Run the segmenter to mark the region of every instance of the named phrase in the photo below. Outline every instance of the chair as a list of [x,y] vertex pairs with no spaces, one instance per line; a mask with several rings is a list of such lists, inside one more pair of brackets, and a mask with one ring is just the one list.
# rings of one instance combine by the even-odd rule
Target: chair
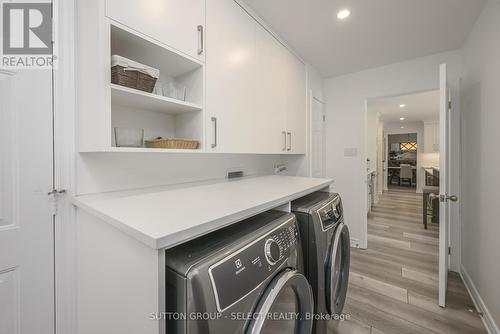
[[430,194],[439,195],[439,187],[431,186],[423,186],[423,220],[424,228],[428,230],[428,218],[429,214],[432,215],[432,223],[439,223],[439,201],[437,198],[431,199]]
[[409,186],[411,187],[413,183],[413,170],[411,165],[403,164],[400,165],[401,168],[399,178],[400,185],[401,185],[401,181],[408,180],[409,182]]

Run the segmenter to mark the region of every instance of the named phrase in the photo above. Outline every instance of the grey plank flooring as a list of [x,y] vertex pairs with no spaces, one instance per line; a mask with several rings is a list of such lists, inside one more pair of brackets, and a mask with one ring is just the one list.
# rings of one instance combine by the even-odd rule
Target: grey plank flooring
[[451,272],[449,276],[446,308],[439,307],[437,303],[438,293],[438,248],[439,226],[429,222],[429,230],[424,230],[422,223],[422,197],[411,189],[398,188],[390,190],[382,195],[379,202],[370,213],[368,221],[368,250],[352,249],[350,285],[344,313],[351,315],[351,319],[343,322],[333,321],[329,323],[329,334],[367,333],[374,334],[426,333],[475,334],[487,333],[459,275]]

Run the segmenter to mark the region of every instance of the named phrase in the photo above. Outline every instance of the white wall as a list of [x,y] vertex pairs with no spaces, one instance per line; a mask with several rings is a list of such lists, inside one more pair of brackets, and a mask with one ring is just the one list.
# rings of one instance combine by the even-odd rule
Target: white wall
[[[463,150],[462,169],[462,199],[461,203],[462,231],[462,257],[463,267],[477,290],[476,291],[482,298],[485,315],[494,333],[499,333],[500,319],[500,241],[500,221],[498,192],[500,188],[499,168],[500,164],[500,151],[498,147],[498,135],[500,125],[500,1],[489,0],[469,36],[464,48],[464,74],[462,84],[462,123],[463,129],[462,146]],[[497,327],[493,330],[492,321],[496,322]]]
[[[421,58],[347,75],[327,79],[325,83],[325,90],[327,123],[326,128],[327,143],[326,152],[327,176],[335,178],[336,190],[343,195],[347,223],[351,230],[351,236],[354,242],[359,241],[361,247],[367,247],[367,220],[364,205],[366,197],[366,156],[365,139],[366,117],[366,99],[398,95],[435,89],[439,88],[439,63],[447,63],[452,83],[453,93],[457,94],[458,79],[461,71],[461,59],[460,52],[454,51]],[[357,156],[344,156],[344,148],[357,148]]]

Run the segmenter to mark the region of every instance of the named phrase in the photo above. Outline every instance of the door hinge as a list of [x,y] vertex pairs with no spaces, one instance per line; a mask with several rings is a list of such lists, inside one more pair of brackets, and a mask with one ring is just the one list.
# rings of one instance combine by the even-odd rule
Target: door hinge
[[451,247],[448,247],[448,255],[451,255]]
[[53,216],[56,216],[58,213],[58,199],[62,196],[63,196],[67,193],[66,189],[54,189],[46,194],[48,195],[51,203],[51,212]]
[[327,121],[326,120],[326,115],[323,115],[323,122]]

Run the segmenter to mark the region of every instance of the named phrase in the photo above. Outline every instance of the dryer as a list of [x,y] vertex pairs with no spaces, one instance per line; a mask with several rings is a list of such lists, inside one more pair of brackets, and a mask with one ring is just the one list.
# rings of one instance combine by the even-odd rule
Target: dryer
[[312,287],[315,301],[316,319],[314,323],[314,333],[320,334],[327,332],[327,318],[334,317],[342,312],[344,305],[348,286],[350,259],[350,242],[349,229],[344,223],[342,201],[338,194],[323,192],[317,192],[292,202],[292,211],[297,217],[301,236],[304,259],[305,273]]
[[277,334],[282,333],[311,334],[313,322],[310,316],[313,311],[313,297],[310,285],[302,272],[299,235],[295,215],[272,210],[224,229],[166,251],[166,281],[167,333],[200,334]]

